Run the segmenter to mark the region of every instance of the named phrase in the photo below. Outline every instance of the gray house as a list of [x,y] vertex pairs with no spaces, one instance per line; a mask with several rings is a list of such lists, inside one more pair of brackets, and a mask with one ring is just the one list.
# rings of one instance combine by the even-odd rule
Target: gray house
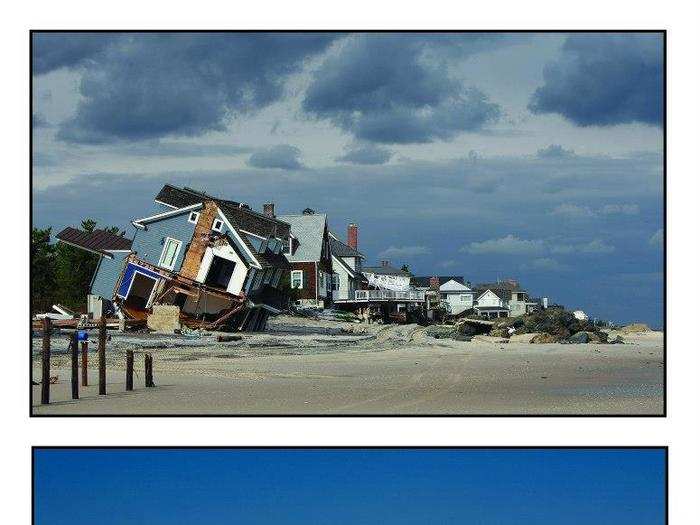
[[182,323],[211,328],[223,326],[239,330],[264,328],[269,313],[278,313],[283,306],[284,298],[277,288],[283,274],[290,267],[281,252],[284,244],[289,242],[290,232],[289,224],[253,211],[244,204],[214,197],[191,189],[165,185],[155,199],[158,213],[131,221],[135,232],[129,248],[123,243],[117,251],[105,239],[98,252],[90,248],[96,243],[92,235],[77,240],[71,228],[57,234],[59,240],[101,255],[91,286],[91,295],[114,304],[118,310],[128,318],[143,319],[154,304],[174,304],[180,308]]
[[362,271],[364,255],[357,250],[357,224],[349,224],[347,244],[336,235],[330,232],[330,245],[332,257],[332,265],[333,273],[332,280],[333,300],[355,300],[355,291],[367,288],[367,280]]

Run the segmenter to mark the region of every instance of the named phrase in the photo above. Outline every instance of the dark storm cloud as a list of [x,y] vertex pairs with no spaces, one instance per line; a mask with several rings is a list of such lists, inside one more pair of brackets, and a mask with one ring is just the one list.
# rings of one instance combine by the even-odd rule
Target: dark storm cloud
[[[75,116],[62,124],[58,134],[59,139],[70,142],[99,144],[125,140],[155,139],[171,135],[196,136],[206,132],[224,130],[229,119],[234,115],[255,111],[277,100],[283,95],[284,81],[291,74],[299,70],[305,59],[326,49],[336,36],[332,34],[229,34],[224,33],[190,34],[185,33],[127,34],[106,43],[96,51],[95,40],[80,40],[76,43],[74,36],[69,36],[64,44],[57,35],[52,35],[51,45],[69,48],[58,55],[65,58],[39,61],[41,73],[60,66],[83,65],[79,91],[82,97]],[[47,46],[36,46],[35,55],[45,52]],[[88,60],[98,52],[100,60]],[[81,43],[87,48],[79,53]]]
[[35,113],[33,113],[32,116],[32,128],[35,129],[46,127],[49,127],[49,123],[43,115]]
[[568,37],[563,47],[561,57],[556,61],[547,65],[544,71],[544,85],[538,88],[533,95],[528,109],[536,113],[557,113],[580,126],[598,125],[602,126],[638,122],[657,126],[661,125],[663,110],[663,41],[661,35],[647,34],[608,34],[602,35],[581,34]]
[[248,160],[247,164],[252,167],[259,168],[268,168],[288,170],[297,170],[305,168],[300,160],[301,152],[299,148],[289,145],[278,145],[268,148],[260,149],[252,154]]
[[387,149],[368,144],[354,147],[345,154],[335,159],[338,162],[366,165],[377,165],[387,163],[391,158],[393,153]]
[[327,119],[359,139],[374,142],[391,144],[421,143],[450,139],[462,132],[479,130],[500,116],[502,110],[476,87],[465,85],[449,75],[443,57],[459,50],[462,58],[496,45],[500,40],[488,35],[449,35],[444,37],[401,34],[396,35],[381,34],[377,35],[354,35],[346,40],[338,51],[328,58],[316,72],[303,101],[303,109],[316,118]]
[[117,42],[119,37],[115,35],[104,33],[34,33],[32,37],[32,70],[35,75],[44,74],[62,68],[71,68],[86,65],[90,60],[99,56],[110,46]]

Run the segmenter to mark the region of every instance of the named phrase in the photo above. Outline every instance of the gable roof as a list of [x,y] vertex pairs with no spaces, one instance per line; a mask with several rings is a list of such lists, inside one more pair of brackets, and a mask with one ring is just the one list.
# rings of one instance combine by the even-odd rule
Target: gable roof
[[334,253],[332,256],[334,261],[336,261],[341,268],[353,278],[364,282],[368,280],[360,270],[355,270],[346,263],[342,258],[337,256]]
[[241,230],[246,231],[265,238],[272,236],[282,239],[289,237],[290,225],[278,218],[272,218],[253,210],[238,202],[217,197],[187,187],[181,188],[169,184],[165,184],[156,197],[154,201],[176,208],[182,208],[210,200],[214,200],[231,224]]
[[284,254],[290,262],[297,262],[320,261],[322,256],[324,234],[326,227],[326,214],[320,214],[284,215],[280,216],[280,219],[289,224],[291,229],[291,234],[297,239],[298,243],[293,254]]
[[364,255],[355,249],[345,243],[341,241],[333,234],[329,233],[331,252],[334,256],[339,257],[357,257],[364,258]]
[[87,232],[70,227],[66,227],[60,232],[56,236],[58,240],[70,245],[108,257],[113,257],[108,251],[131,251],[132,240],[110,232],[106,230],[98,229],[91,232]]
[[467,286],[455,280],[451,279],[446,282],[440,286],[440,292],[471,292],[471,289]]
[[[411,278],[411,284],[417,287],[429,287],[432,276],[423,276],[415,277],[415,276]],[[437,276],[439,280],[440,286],[451,280],[455,281],[459,283],[464,284],[464,278],[461,276]]]
[[478,299],[486,293],[490,291],[497,296],[502,300],[506,302],[510,301],[511,297],[511,291],[503,288],[489,288],[477,287],[473,290],[475,290],[477,299]]

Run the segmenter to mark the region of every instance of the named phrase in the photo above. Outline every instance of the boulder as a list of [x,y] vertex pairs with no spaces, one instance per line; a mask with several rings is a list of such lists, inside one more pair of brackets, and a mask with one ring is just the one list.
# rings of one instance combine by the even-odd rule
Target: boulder
[[544,334],[532,333],[527,333],[519,334],[515,334],[510,336],[510,341],[518,343],[531,343],[537,337]]
[[567,344],[584,344],[589,342],[590,338],[588,332],[583,331],[579,331],[574,334],[568,338],[560,342]]
[[594,331],[590,332],[585,332],[588,334],[590,343],[602,344],[607,343],[608,339],[608,334],[604,332],[600,331]]
[[510,336],[509,331],[507,327],[502,327],[500,328],[494,328],[490,331],[489,335],[492,337],[507,338]]
[[438,325],[430,325],[425,330],[425,334],[428,336],[433,337],[437,339],[441,339],[452,338],[457,332],[454,326]]
[[652,331],[646,324],[640,323],[634,323],[625,326],[620,329],[621,332],[626,333],[633,333],[648,332]]
[[557,343],[562,339],[559,337],[551,334],[545,333],[541,333],[536,335],[531,339],[530,344],[544,344]]
[[619,335],[616,336],[616,337],[608,341],[608,344],[624,344],[624,339]]

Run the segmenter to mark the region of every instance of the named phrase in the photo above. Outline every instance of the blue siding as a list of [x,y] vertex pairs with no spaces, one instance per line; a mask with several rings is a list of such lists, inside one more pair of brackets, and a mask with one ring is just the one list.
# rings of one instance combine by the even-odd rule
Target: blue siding
[[146,230],[137,230],[132,246],[132,250],[136,252],[137,256],[142,259],[157,266],[163,249],[164,242],[166,237],[170,237],[181,241],[182,245],[178,254],[173,271],[178,272],[182,264],[188,243],[191,241],[192,236],[195,224],[188,222],[189,212],[166,218],[146,225]]
[[101,257],[91,288],[91,294],[100,296],[105,299],[112,300],[114,288],[119,277],[124,263],[124,259],[128,256],[128,252],[120,252],[115,254],[114,260],[105,257]]

